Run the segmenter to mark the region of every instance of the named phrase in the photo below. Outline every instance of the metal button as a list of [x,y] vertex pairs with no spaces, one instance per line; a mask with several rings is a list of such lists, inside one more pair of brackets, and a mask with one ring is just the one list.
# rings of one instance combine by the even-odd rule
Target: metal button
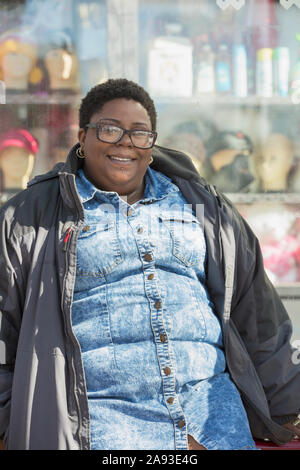
[[173,404],[174,402],[174,398],[173,397],[169,397],[167,400],[167,401],[169,404]]
[[143,233],[143,227],[139,227],[137,230],[137,231],[139,234]]
[[89,227],[91,226],[87,225],[83,227],[83,231],[86,232],[91,228]]
[[155,275],[151,273],[151,274],[148,275],[148,280],[153,280],[154,276]]
[[152,257],[150,253],[146,253],[144,256],[145,261],[149,261],[148,262],[152,260]]
[[163,344],[166,340],[166,336],[162,334],[160,334],[160,339]]
[[181,429],[185,426],[185,422],[182,420],[181,419],[178,423],[178,427]]
[[160,301],[156,301],[154,305],[155,309],[158,310],[161,306],[161,302]]
[[171,369],[169,367],[165,367],[164,370],[165,375],[167,375],[167,376],[171,374]]
[[128,209],[127,212],[127,216],[131,216],[133,214],[133,210],[132,209]]

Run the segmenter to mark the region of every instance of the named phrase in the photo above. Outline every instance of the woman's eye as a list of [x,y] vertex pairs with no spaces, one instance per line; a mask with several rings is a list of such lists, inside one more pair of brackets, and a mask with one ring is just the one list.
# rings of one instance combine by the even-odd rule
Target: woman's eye
[[119,129],[115,127],[111,126],[104,126],[106,127],[102,127],[102,132],[109,133],[118,133],[119,131]]

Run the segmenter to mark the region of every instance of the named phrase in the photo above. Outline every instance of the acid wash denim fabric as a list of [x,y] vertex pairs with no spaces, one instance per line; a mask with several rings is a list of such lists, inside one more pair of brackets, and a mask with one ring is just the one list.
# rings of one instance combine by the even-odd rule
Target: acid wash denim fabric
[[100,191],[89,182],[81,169],[75,181],[84,207],[86,223],[79,237],[77,252],[77,270],[72,312],[73,329],[81,347],[86,380],[91,426],[91,448],[108,450],[125,449],[188,449],[187,434],[191,435],[208,449],[255,449],[248,422],[238,391],[227,373],[220,325],[205,287],[205,273],[204,268],[206,249],[203,228],[176,186],[167,177],[156,171],[147,169],[144,199],[130,206],[114,192]]

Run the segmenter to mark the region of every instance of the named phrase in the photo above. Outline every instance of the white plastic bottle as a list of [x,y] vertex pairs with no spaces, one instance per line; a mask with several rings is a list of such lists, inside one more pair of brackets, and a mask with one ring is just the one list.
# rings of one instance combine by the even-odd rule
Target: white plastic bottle
[[290,58],[289,49],[286,47],[276,47],[273,52],[273,94],[281,96],[288,96],[289,90],[290,63]]
[[272,61],[273,49],[269,48],[262,48],[257,51],[256,77],[256,95],[263,97],[272,97],[273,93],[273,78],[272,73],[273,75]]
[[198,54],[197,60],[196,73],[196,94],[207,93],[215,93],[215,57],[211,47],[209,43],[204,43],[201,48]]
[[246,97],[248,94],[248,84],[247,57],[247,53],[246,48],[244,44],[237,44],[233,45],[232,54],[233,81],[233,94],[238,97]]

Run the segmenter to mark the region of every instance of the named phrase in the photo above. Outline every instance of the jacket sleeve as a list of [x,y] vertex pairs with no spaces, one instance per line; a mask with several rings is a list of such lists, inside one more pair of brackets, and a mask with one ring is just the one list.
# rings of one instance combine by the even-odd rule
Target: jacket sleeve
[[267,399],[272,419],[279,424],[283,424],[289,421],[300,412],[300,366],[299,355],[291,343],[292,329],[292,324],[287,312],[275,288],[269,280],[264,269],[263,258],[258,240],[247,223],[242,218],[239,214],[236,214],[236,234],[235,289],[232,302],[232,312],[231,316],[243,340],[263,386]]
[[0,319],[0,436],[3,437],[8,429],[10,412],[11,393],[15,359],[22,313],[22,297],[23,284],[20,258],[17,253],[17,251],[13,249],[9,239],[8,226],[6,222],[2,211],[1,210],[0,221]]

